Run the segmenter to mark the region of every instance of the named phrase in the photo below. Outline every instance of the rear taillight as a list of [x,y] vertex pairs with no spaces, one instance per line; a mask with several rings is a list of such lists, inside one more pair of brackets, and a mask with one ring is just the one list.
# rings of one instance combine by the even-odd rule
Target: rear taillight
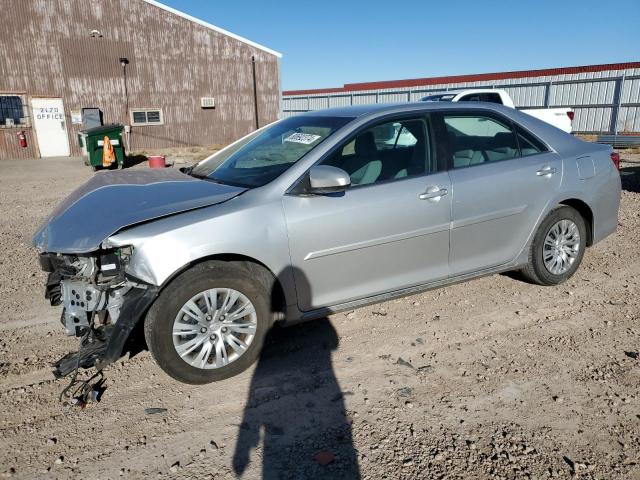
[[573,112],[575,111],[567,111],[567,115],[571,121],[573,121],[575,113]]
[[610,157],[613,163],[618,171],[620,168],[620,155],[616,152],[611,152]]

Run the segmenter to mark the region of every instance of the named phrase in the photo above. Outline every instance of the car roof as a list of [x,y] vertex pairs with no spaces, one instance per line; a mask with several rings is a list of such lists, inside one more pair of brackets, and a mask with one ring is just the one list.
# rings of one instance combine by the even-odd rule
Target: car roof
[[565,153],[581,147],[578,145],[585,142],[539,119],[515,109],[500,104],[487,102],[431,102],[418,101],[410,102],[348,106],[305,112],[298,115],[311,116],[346,117],[360,124],[390,114],[399,114],[415,112],[446,111],[476,111],[481,110],[489,112],[496,112],[508,118],[529,130],[558,152]]
[[505,111],[503,106],[494,103],[474,102],[427,102],[418,101],[414,102],[408,102],[373,104],[338,107],[320,110],[315,110],[302,113],[299,115],[310,116],[347,117],[354,118],[361,117],[365,115],[379,115],[389,113],[400,113],[404,111],[409,112],[413,111],[465,109],[474,108],[483,108],[489,110]]

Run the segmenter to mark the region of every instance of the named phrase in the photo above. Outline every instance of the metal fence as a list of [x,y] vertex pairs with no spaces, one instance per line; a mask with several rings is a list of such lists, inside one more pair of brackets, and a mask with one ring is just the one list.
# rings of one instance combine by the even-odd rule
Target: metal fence
[[498,88],[506,90],[513,99],[517,109],[565,107],[573,108],[575,113],[573,128],[576,133],[611,134],[640,132],[640,69],[626,69],[628,70],[598,72],[598,74],[561,75],[554,77],[523,78],[485,82],[472,82],[453,84],[431,85],[427,88],[418,86],[399,89],[368,90],[300,95],[293,94],[283,96],[283,116],[289,116],[302,112],[327,108],[352,105],[394,102],[414,102],[434,91],[457,90],[468,88]]

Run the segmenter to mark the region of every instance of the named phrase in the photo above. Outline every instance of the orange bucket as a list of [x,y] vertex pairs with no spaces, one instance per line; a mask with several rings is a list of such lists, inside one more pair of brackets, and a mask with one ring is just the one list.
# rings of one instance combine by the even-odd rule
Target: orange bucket
[[165,156],[161,155],[154,155],[148,157],[148,166],[151,168],[165,168],[166,166],[165,160]]

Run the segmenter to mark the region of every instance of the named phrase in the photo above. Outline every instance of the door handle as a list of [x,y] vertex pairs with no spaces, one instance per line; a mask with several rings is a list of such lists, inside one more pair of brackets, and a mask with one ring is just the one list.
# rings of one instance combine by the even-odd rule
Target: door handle
[[555,167],[545,166],[536,172],[537,177],[538,176],[550,176],[556,173],[557,169]]
[[430,200],[439,201],[440,197],[447,195],[448,191],[447,189],[441,189],[438,187],[428,187],[427,190],[419,195],[419,200]]

